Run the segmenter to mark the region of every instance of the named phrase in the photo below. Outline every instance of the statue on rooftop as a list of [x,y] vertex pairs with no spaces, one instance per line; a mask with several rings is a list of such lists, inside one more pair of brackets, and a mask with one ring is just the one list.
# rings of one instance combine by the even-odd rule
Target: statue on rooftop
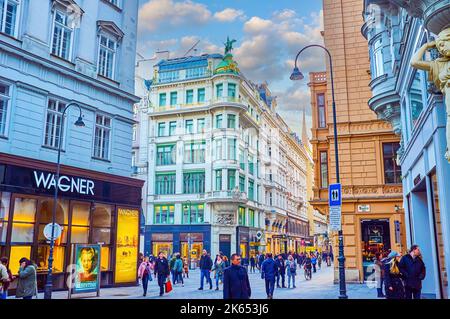
[[229,54],[233,49],[233,43],[237,42],[237,40],[233,39],[234,40],[230,40],[228,36],[227,38],[227,41],[224,43],[225,47],[225,55]]
[[[447,115],[446,138],[447,136],[447,150],[445,156],[450,163],[450,152],[449,148],[450,138],[450,28],[446,28],[439,33],[436,41],[424,44],[411,59],[411,63],[412,67],[429,72],[429,80],[433,82],[437,88],[441,91],[444,96],[445,100]],[[433,47],[437,49],[441,56],[433,61],[426,61],[422,59],[427,50],[433,49]]]

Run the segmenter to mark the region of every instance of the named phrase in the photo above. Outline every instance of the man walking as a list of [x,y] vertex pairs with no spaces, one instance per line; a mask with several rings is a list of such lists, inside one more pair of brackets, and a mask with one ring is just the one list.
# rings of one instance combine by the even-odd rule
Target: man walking
[[274,290],[275,286],[275,277],[278,271],[278,268],[273,258],[271,253],[268,253],[265,260],[264,261],[261,266],[261,276],[265,281],[265,285],[267,297],[268,299],[272,299],[273,297]]
[[160,288],[160,292],[159,296],[163,296],[164,292],[164,288],[166,280],[170,277],[170,273],[168,260],[165,258],[163,252],[160,252],[156,261],[154,269],[154,272],[158,279],[158,284]]
[[421,257],[421,253],[420,249],[418,245],[413,245],[410,250],[410,253],[402,257],[399,263],[399,269],[403,277],[405,283],[405,287],[406,299],[421,299],[422,279],[423,281],[426,275],[426,269]]
[[197,290],[203,290],[205,277],[207,281],[210,285],[210,291],[212,288],[212,281],[210,277],[210,274],[213,264],[212,260],[208,254],[206,250],[203,250],[202,255],[200,261],[200,267],[201,277],[200,288]]
[[265,260],[264,255],[262,252],[259,256],[258,261],[259,269],[260,273],[262,272],[261,268],[264,261]]
[[276,265],[278,269],[277,280],[277,288],[280,288],[280,276],[282,279],[282,288],[286,288],[285,283],[286,268],[285,261],[283,258],[284,257],[280,254],[277,259],[276,261]]
[[250,299],[251,291],[249,279],[247,271],[245,267],[241,266],[241,258],[239,254],[233,254],[231,257],[231,266],[226,268],[224,271],[223,284],[223,299]]

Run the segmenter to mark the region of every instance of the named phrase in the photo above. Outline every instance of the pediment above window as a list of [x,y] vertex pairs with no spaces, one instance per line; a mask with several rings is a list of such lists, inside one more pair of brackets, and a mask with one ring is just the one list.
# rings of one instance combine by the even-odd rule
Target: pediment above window
[[120,41],[123,38],[124,34],[124,33],[114,22],[110,21],[98,21],[97,24],[99,31],[103,31],[113,35]]
[[84,12],[80,6],[78,5],[76,1],[72,0],[52,0],[53,4],[52,5],[53,8],[55,8],[55,6],[67,8],[68,10],[72,12],[76,12],[82,15],[84,14]]

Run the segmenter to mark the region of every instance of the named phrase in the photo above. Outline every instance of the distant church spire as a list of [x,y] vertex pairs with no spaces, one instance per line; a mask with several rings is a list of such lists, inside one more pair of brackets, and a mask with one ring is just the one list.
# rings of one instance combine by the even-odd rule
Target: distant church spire
[[306,120],[305,109],[303,109],[302,127],[302,141],[304,145],[309,145],[309,140],[307,132],[306,124]]

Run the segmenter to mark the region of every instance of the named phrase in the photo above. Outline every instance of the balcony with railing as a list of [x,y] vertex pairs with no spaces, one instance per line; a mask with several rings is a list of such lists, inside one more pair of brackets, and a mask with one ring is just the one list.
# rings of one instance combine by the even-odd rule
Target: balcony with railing
[[234,190],[231,191],[229,190],[227,191],[217,191],[207,192],[205,195],[205,201],[209,203],[214,202],[232,202],[245,204],[248,200],[247,193]]

